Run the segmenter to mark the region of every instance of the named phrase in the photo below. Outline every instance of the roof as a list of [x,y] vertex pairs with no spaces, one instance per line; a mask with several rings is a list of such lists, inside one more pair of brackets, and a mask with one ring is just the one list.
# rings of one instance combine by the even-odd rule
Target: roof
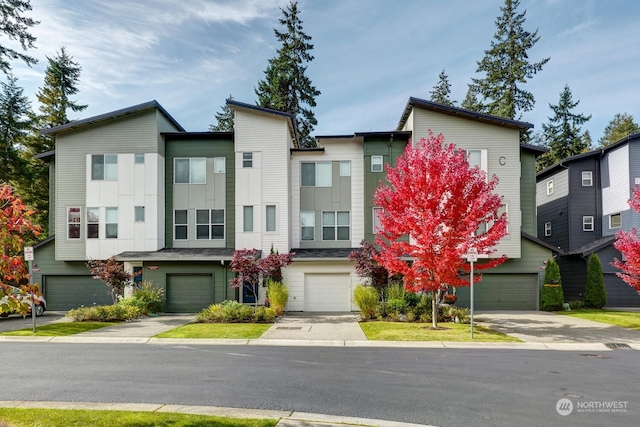
[[460,108],[437,103],[413,97],[410,97],[396,129],[401,130],[404,126],[413,108],[420,108],[469,119],[500,126],[523,130],[533,128],[533,124],[526,122],[518,121],[490,115],[476,112]]
[[561,248],[550,244],[526,232],[522,231],[521,232],[521,236],[526,239],[539,245],[547,248],[554,252],[561,254],[563,254],[563,252]]
[[137,251],[123,252],[115,256],[118,261],[145,261],[149,262],[174,261],[231,261],[234,253],[234,248],[165,248],[158,251]]
[[402,139],[409,139],[412,135],[412,131],[406,131],[395,130],[391,131],[387,131],[365,132],[356,132],[354,136],[371,137],[385,137],[394,138],[398,137]]
[[350,255],[352,251],[357,251],[362,250],[359,248],[297,248],[290,251],[295,253],[292,258],[297,261],[317,261],[340,260],[346,261],[348,256]]
[[571,251],[566,252],[565,255],[580,255],[584,257],[589,255],[603,248],[612,244],[615,240],[615,235],[611,235],[598,238],[586,244],[581,247]]
[[48,162],[55,158],[55,150],[51,150],[45,152],[34,155],[34,158],[37,159],[44,160],[42,161]]
[[521,142],[520,147],[522,150],[531,152],[535,155],[537,156],[541,155],[550,151],[548,148],[540,146]]
[[38,242],[33,245],[33,248],[36,249],[45,245],[50,242],[54,241],[55,239],[55,235],[52,234],[52,235]]
[[259,106],[236,101],[230,98],[226,102],[229,107],[233,108],[237,108],[246,109],[265,114],[271,115],[275,115],[283,117],[288,119],[289,125],[289,129],[293,137],[294,142],[294,146],[297,148],[299,144],[299,138],[297,130],[296,122],[296,118],[294,114],[289,113],[277,110],[265,108]]
[[155,100],[151,101],[103,114],[71,122],[61,125],[41,130],[40,133],[46,136],[53,136],[64,131],[68,131],[106,121],[120,118],[124,116],[133,114],[152,109],[158,109],[179,131],[185,131],[183,127]]
[[164,132],[160,134],[165,137],[165,140],[200,140],[223,139],[234,139],[234,132],[210,132]]

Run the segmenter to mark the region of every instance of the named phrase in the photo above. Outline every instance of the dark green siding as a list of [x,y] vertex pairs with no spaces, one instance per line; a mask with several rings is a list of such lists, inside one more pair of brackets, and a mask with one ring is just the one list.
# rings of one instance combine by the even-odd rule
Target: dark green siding
[[226,237],[225,248],[235,248],[235,162],[234,143],[232,139],[225,140],[213,139],[168,140],[165,145],[166,154],[165,161],[165,216],[166,220],[165,227],[165,246],[169,248],[173,247],[173,171],[174,157],[204,157],[208,158],[221,157],[226,157],[226,216],[225,233]]
[[520,192],[520,197],[522,217],[522,223],[521,230],[537,237],[536,201],[536,173],[535,158],[534,154],[521,150],[521,169]]

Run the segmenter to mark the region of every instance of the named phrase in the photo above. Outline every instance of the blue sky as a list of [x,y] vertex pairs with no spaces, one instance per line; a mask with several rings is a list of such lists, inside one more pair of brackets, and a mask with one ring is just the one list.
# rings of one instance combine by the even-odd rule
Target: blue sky
[[[33,0],[31,16],[42,22],[31,31],[37,38],[37,50],[30,52],[41,61],[31,69],[15,60],[14,73],[37,109],[35,94],[42,85],[47,56],[54,56],[62,45],[82,67],[77,102],[90,105],[84,112],[69,114],[75,120],[156,99],[189,131],[206,131],[230,93],[238,101],[255,103],[254,89],[278,46],[273,30],[288,0],[82,0]],[[475,72],[479,61],[489,47],[503,0],[321,0],[300,0],[305,32],[313,38],[315,59],[309,64],[308,75],[322,94],[317,98],[315,135],[332,135],[395,129],[409,96],[427,99],[443,68],[452,86],[452,100],[462,101],[472,77],[483,77]],[[524,113],[520,119],[534,124],[537,131],[551,114],[549,103],[556,104],[565,83],[580,103],[574,111],[593,116],[583,129],[589,129],[594,143],[602,136],[603,129],[616,113],[629,113],[640,123],[640,3],[636,0],[521,0],[521,10],[527,9],[525,29],[532,31],[538,28],[541,39],[529,53],[532,61],[552,57],[543,70],[524,86],[535,95],[536,109]]]

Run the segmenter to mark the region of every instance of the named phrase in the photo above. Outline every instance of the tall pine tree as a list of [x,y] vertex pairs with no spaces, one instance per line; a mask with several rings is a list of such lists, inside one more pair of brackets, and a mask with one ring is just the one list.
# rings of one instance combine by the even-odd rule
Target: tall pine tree
[[[10,39],[18,41],[23,51],[33,48],[36,38],[27,30],[40,23],[22,15],[26,12],[32,10],[30,0],[0,0],[0,31]],[[2,44],[0,47],[0,71],[8,75],[11,70],[10,60],[19,59],[29,66],[33,65],[37,63],[37,59],[33,57]]]
[[478,99],[478,91],[476,86],[470,84],[468,86],[468,90],[464,99],[461,104],[461,107],[468,110],[482,113],[485,109],[482,103]]
[[257,105],[263,107],[282,111],[296,115],[298,132],[301,145],[307,147],[315,146],[315,142],[311,134],[317,122],[312,109],[316,106],[315,98],[320,95],[320,91],[315,88],[306,74],[307,64],[315,58],[310,53],[314,45],[310,43],[311,37],[304,33],[297,2],[292,0],[286,8],[281,10],[284,16],[278,20],[284,30],[274,29],[275,35],[281,46],[277,51],[277,55],[269,60],[264,79],[258,82],[258,87],[255,91],[258,97]]
[[517,12],[521,0],[505,0],[504,6],[500,8],[502,15],[497,18],[495,22],[497,28],[489,49],[485,51],[485,56],[478,64],[477,73],[485,73],[485,78],[472,78],[477,91],[486,107],[486,113],[510,119],[520,118],[522,112],[532,110],[535,104],[534,95],[522,88],[524,84],[543,68],[550,58],[545,58],[538,62],[529,62],[528,51],[539,41],[538,30],[531,33],[524,29],[526,11],[521,13]]
[[454,106],[456,102],[450,99],[451,90],[451,86],[448,80],[448,77],[443,68],[439,75],[439,81],[433,88],[430,92],[430,100],[437,103],[450,106]]
[[[209,131],[217,131],[232,132],[234,129],[234,116],[233,112],[227,103],[226,103],[221,107],[221,111],[215,114],[215,118],[217,123],[214,126],[212,123],[209,127]],[[233,99],[232,95],[230,94],[228,99]]]
[[542,125],[543,133],[545,139],[550,150],[538,159],[538,170],[552,165],[568,157],[588,151],[591,147],[587,143],[588,140],[582,132],[581,125],[590,120],[591,115],[587,116],[582,114],[572,112],[578,105],[580,101],[573,101],[572,93],[568,85],[566,85],[560,95],[559,101],[557,105],[549,105],[554,115],[548,118],[549,122]]
[[600,147],[605,147],[629,135],[640,132],[640,127],[634,120],[632,115],[625,113],[617,113],[604,129],[604,134],[599,140]]
[[25,160],[20,154],[24,149],[25,139],[32,127],[33,122],[30,101],[23,93],[23,88],[17,85],[17,78],[12,75],[8,75],[7,82],[0,82],[0,181],[13,185],[25,176]]

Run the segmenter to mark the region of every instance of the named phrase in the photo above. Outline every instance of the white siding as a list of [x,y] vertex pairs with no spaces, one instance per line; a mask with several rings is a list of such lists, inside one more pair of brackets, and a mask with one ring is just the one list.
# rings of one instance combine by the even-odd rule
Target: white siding
[[353,302],[353,292],[355,288],[361,281],[353,269],[353,263],[345,261],[321,262],[323,261],[296,261],[283,270],[284,281],[287,285],[289,290],[289,299],[286,308],[287,311],[304,311],[305,287],[305,274],[330,274],[349,273],[350,279],[351,311],[356,311],[357,307]]
[[631,209],[627,202],[630,197],[630,190],[632,186],[630,182],[629,157],[629,146],[626,144],[612,151],[604,159],[607,163],[609,174],[609,186],[602,189],[602,203],[604,216],[624,211]]
[[[569,192],[569,174],[567,169],[564,169],[555,174],[546,177],[537,182],[536,187],[536,206],[540,206],[564,197],[568,196]],[[547,183],[553,179],[553,194],[547,194]]]

